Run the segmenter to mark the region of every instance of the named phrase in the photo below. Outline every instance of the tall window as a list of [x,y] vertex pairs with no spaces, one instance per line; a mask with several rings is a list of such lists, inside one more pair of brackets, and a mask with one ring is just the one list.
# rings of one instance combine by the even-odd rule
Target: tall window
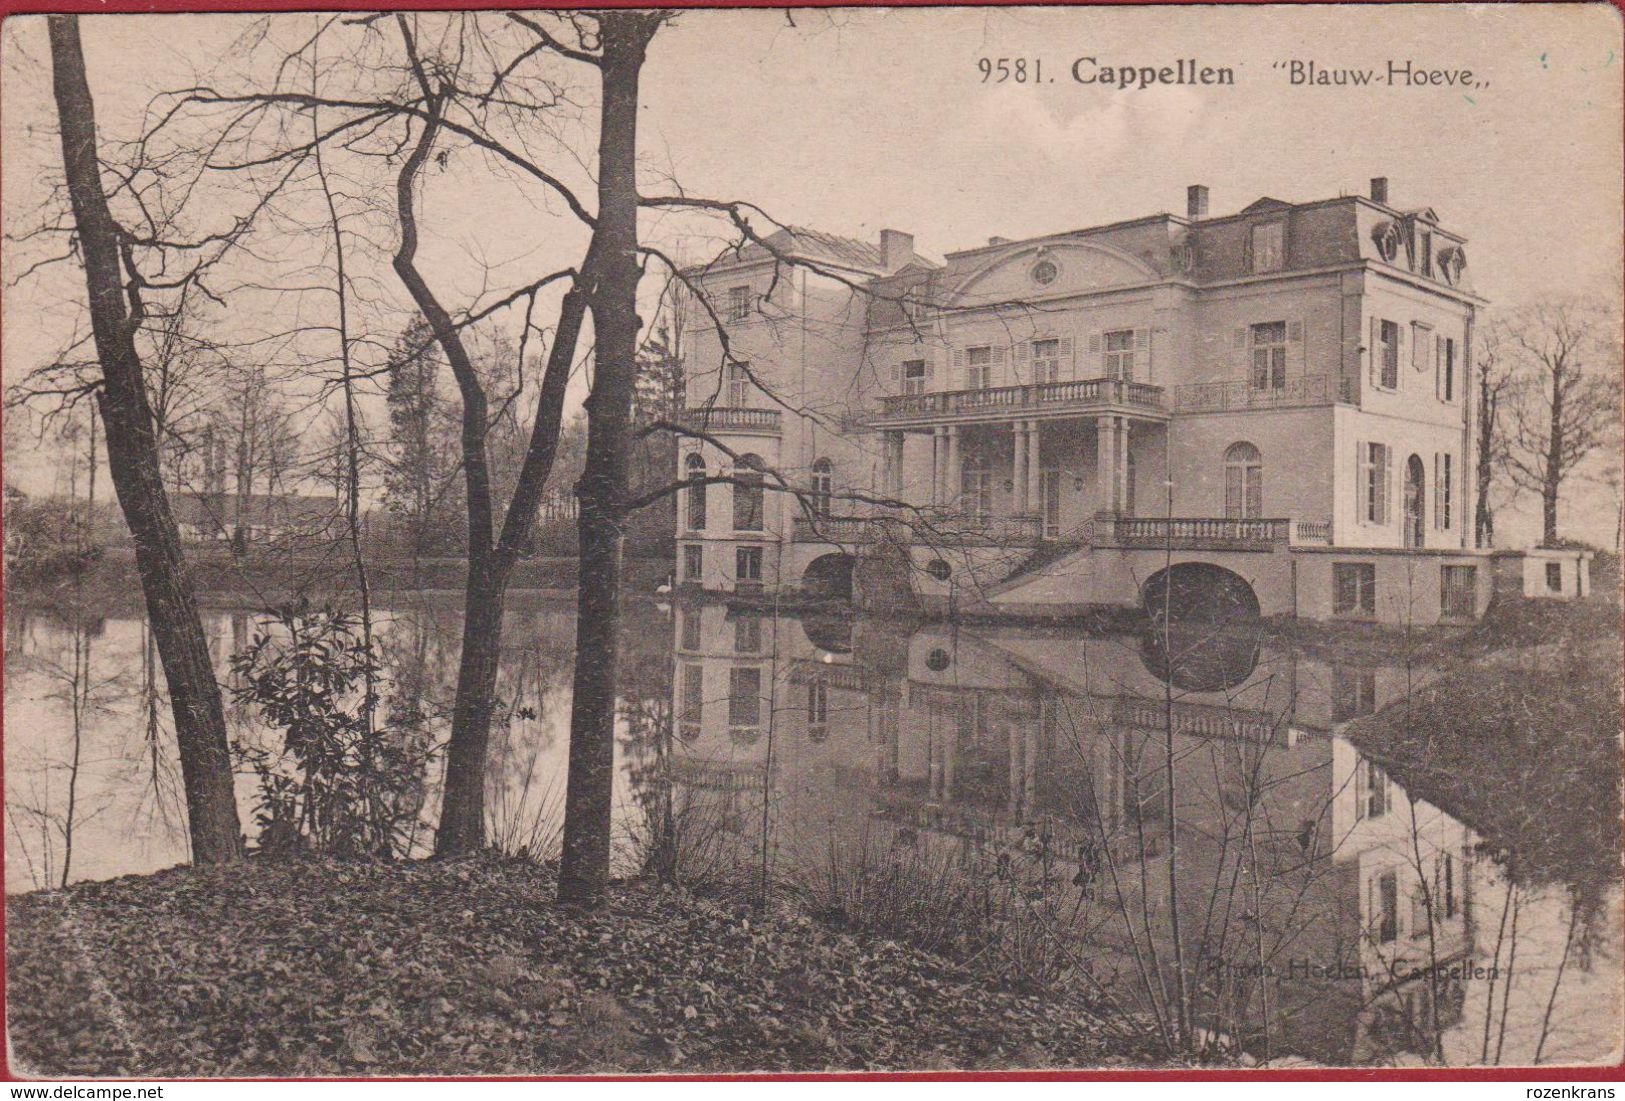
[[1043,533],[1045,538],[1058,538],[1060,534],[1061,473],[1057,468],[1040,470],[1040,498],[1042,511]]
[[1134,330],[1119,330],[1103,333],[1103,373],[1105,377],[1119,379],[1132,379],[1134,368]]
[[1332,679],[1332,721],[1336,723],[1343,722],[1372,713],[1375,709],[1375,670],[1369,667],[1358,667],[1339,662],[1331,665]]
[[1384,525],[1388,523],[1390,449],[1385,445],[1377,443],[1360,444],[1359,515],[1362,521],[1375,524]]
[[703,665],[699,663],[685,663],[682,670],[680,708],[680,722],[683,728],[681,735],[687,740],[692,740],[698,736],[703,713]]
[[697,451],[686,458],[686,469],[689,486],[687,490],[686,511],[686,522],[689,530],[702,531],[706,529],[707,498],[706,465],[702,456]]
[[915,359],[902,362],[902,381],[904,394],[920,394],[925,392],[926,384],[926,361],[922,359]]
[[1396,322],[1381,319],[1378,324],[1378,345],[1374,352],[1378,357],[1379,373],[1378,385],[1388,389],[1397,389],[1399,374],[1400,336],[1400,325]]
[[751,305],[751,292],[749,286],[736,286],[728,289],[727,320],[736,322],[748,319]]
[[1439,530],[1450,530],[1453,522],[1453,454],[1446,452],[1435,453],[1434,504],[1434,527]]
[[692,651],[699,650],[701,645],[701,614],[698,608],[682,608],[679,612],[679,645],[681,649]]
[[683,576],[684,580],[699,582],[703,580],[703,545],[697,544],[684,545],[683,552]]
[[991,517],[991,474],[979,456],[966,457],[962,465],[961,510],[968,517],[980,522],[986,522]]
[[729,363],[726,370],[727,390],[727,405],[732,408],[748,408],[751,385],[749,374],[749,365],[744,363]]
[[1398,937],[1398,903],[1397,874],[1393,872],[1384,872],[1371,881],[1369,905],[1371,920],[1371,933],[1376,943],[1391,943]]
[[1371,563],[1335,563],[1333,567],[1334,605],[1334,614],[1341,615],[1368,617],[1375,615],[1375,565]]
[[810,506],[815,515],[825,518],[830,517],[833,492],[833,465],[828,458],[820,458],[812,465],[812,481]]
[[966,389],[985,389],[991,386],[992,349],[990,345],[966,348]]
[[1285,321],[1251,325],[1252,365],[1251,383],[1254,390],[1276,390],[1284,388],[1286,377],[1287,349],[1287,326]]
[[1446,853],[1435,857],[1434,896],[1438,900],[1437,905],[1441,905],[1445,919],[1454,918],[1459,910],[1459,902],[1456,889],[1454,855]]
[[762,579],[762,548],[758,546],[736,548],[736,581],[749,584],[754,583],[759,584]]
[[1446,402],[1454,402],[1456,345],[1453,338],[1442,338],[1439,359],[1439,397]]
[[734,469],[733,502],[733,528],[737,531],[760,531],[764,529],[764,506],[763,467],[762,460],[754,454],[746,454],[739,459]]
[[826,682],[820,678],[814,678],[807,683],[807,701],[808,723],[812,726],[820,726],[827,723],[828,715],[828,690]]
[[761,704],[761,670],[757,667],[737,667],[730,670],[729,683],[729,726],[755,726],[760,724]]
[[735,635],[735,652],[745,654],[759,653],[762,648],[761,618],[755,614],[743,613],[734,619]]
[[1059,381],[1060,373],[1060,339],[1035,339],[1031,344],[1033,379],[1034,383],[1049,383]]
[[1230,519],[1256,519],[1262,516],[1262,456],[1255,446],[1246,442],[1238,442],[1230,447],[1224,455],[1225,471],[1225,516]]
[[1284,223],[1278,221],[1253,226],[1251,232],[1252,272],[1259,273],[1280,270],[1284,263]]
[[1359,758],[1356,765],[1356,794],[1357,800],[1356,813],[1358,818],[1375,818],[1384,816],[1392,807],[1392,797],[1391,786],[1384,770],[1375,761]]

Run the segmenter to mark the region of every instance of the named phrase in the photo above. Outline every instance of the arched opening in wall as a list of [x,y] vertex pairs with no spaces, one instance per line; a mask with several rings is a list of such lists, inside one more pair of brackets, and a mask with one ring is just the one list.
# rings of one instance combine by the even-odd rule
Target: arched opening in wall
[[818,615],[804,617],[801,621],[803,631],[808,641],[817,649],[827,654],[840,655],[850,654],[853,650],[853,622],[849,617]]
[[1408,547],[1423,547],[1425,537],[1425,467],[1419,455],[1412,454],[1407,461],[1404,484],[1403,507],[1403,523],[1404,545]]
[[833,463],[827,458],[819,458],[813,463],[810,500],[809,504],[812,511],[817,517],[828,518],[831,514],[831,508],[833,493]]
[[829,553],[813,560],[803,573],[801,583],[803,589],[808,595],[823,599],[851,600],[854,563],[852,556],[844,553]]
[[1228,691],[1245,683],[1256,667],[1262,630],[1261,609],[1255,592],[1245,578],[1212,563],[1177,563],[1151,576],[1141,591],[1150,622],[1142,639],[1141,656],[1148,671],[1183,691],[1208,692]]
[[1162,625],[1164,621],[1175,626],[1190,626],[1244,624],[1258,620],[1261,614],[1261,606],[1251,585],[1238,574],[1214,564],[1202,562],[1186,562],[1175,564],[1153,574],[1142,587],[1143,605],[1155,624]]
[[1225,487],[1225,515],[1227,519],[1257,519],[1262,517],[1262,457],[1258,448],[1249,442],[1242,441],[1232,444],[1226,451],[1224,457]]

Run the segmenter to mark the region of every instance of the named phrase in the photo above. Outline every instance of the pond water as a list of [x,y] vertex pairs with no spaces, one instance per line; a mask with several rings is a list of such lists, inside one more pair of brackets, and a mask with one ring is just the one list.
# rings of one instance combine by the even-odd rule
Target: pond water
[[[1185,1012],[1201,1034],[1260,1059],[1348,1063],[1554,1063],[1617,1060],[1621,1033],[1618,855],[1522,844],[1519,824],[1561,810],[1573,773],[1455,783],[1449,754],[1419,758],[1412,742],[1391,737],[1396,706],[1454,689],[1450,659],[1293,644],[1259,630],[1179,631],[1160,637],[1098,631],[908,623],[696,603],[667,607],[636,602],[624,617],[615,857],[621,874],[657,870],[809,911],[828,922],[912,941],[1019,982],[1155,1026]],[[178,770],[161,679],[141,616],[47,613],[6,610],[5,712],[6,890],[154,871],[187,859]],[[498,845],[545,859],[556,853],[562,812],[574,623],[571,604],[518,595],[510,605],[488,794],[490,834]],[[456,669],[460,607],[453,596],[398,597],[378,614],[387,703],[410,702],[443,737]],[[221,675],[257,627],[252,611],[204,613]],[[428,845],[437,798],[432,774],[415,848]],[[242,709],[228,708],[236,737],[264,737]],[[252,818],[254,782],[238,778],[245,823]],[[1618,804],[1618,775],[1590,779]]]

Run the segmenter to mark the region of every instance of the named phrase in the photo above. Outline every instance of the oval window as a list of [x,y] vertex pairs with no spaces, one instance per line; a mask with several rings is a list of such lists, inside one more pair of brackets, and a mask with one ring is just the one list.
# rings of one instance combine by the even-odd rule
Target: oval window
[[946,582],[951,575],[951,568],[947,562],[940,558],[934,558],[927,564],[926,571],[931,577],[940,582]]
[[926,658],[926,666],[930,671],[939,673],[944,671],[950,666],[950,656],[944,649],[936,648],[929,652]]
[[1032,269],[1031,276],[1034,281],[1041,285],[1048,285],[1056,281],[1059,273],[1058,267],[1053,261],[1046,259],[1038,262]]

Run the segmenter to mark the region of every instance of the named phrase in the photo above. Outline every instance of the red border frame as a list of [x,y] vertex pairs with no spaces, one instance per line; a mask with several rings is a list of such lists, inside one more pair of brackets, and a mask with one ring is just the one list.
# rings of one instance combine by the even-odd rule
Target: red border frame
[[[1466,1081],[1471,1082],[1604,1082],[1625,1080],[1625,1057],[1619,1063],[1603,1066],[1235,1069],[1216,1068],[1020,1071],[760,1073],[626,1075],[451,1076],[259,1078],[185,1078],[127,1079],[132,1082],[335,1082],[358,1081],[440,1082],[747,1082],[751,1081],[906,1082],[1204,1082],[1227,1081],[1304,1082]],[[56,13],[97,14],[250,13],[373,10],[520,10],[581,8],[768,9],[846,7],[1023,7],[1168,6],[1203,7],[1287,4],[1309,7],[1385,5],[1403,0],[1210,0],[1206,4],[1187,0],[963,0],[950,6],[933,0],[797,0],[793,3],[774,3],[763,0],[705,0],[688,4],[662,0],[584,0],[578,4],[552,0],[515,3],[510,0],[392,0],[370,3],[365,0],[175,0],[0,0],[0,21],[14,15]],[[9,1045],[0,1050],[0,1080],[22,1083],[53,1081],[18,1077],[11,1068]],[[5,1018],[6,978],[0,966],[0,1022]],[[1609,5],[1625,21],[1625,0],[1592,0]],[[1533,6],[1542,0],[1488,0],[1493,4]],[[4,913],[0,908],[0,936],[4,930]]]

